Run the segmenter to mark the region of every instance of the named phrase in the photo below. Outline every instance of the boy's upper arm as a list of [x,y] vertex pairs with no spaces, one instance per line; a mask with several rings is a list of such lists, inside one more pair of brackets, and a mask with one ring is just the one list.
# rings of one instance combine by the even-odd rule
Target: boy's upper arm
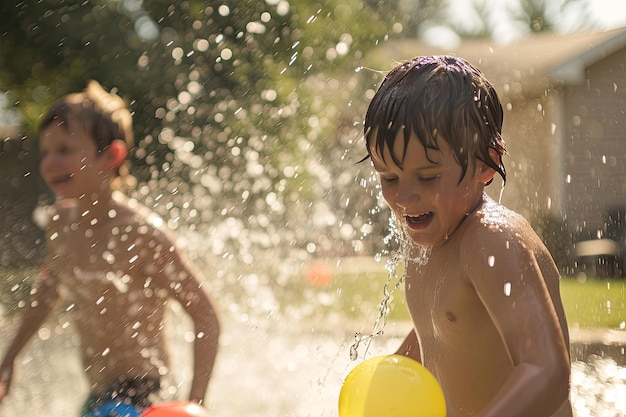
[[32,297],[40,303],[43,302],[51,305],[55,304],[60,295],[58,289],[59,283],[56,275],[50,266],[50,260],[46,259],[39,269],[39,273],[33,283],[33,288],[31,291]]
[[415,329],[411,329],[409,333],[405,338],[401,345],[397,350],[396,353],[406,356],[415,360],[421,363],[422,362],[420,346]]
[[514,365],[524,362],[538,364],[556,363],[565,345],[562,329],[541,269],[530,243],[521,241],[515,231],[484,229],[485,233],[478,241],[466,246],[463,262],[467,265],[468,277],[502,337]]
[[182,254],[166,234],[156,233],[154,238],[158,239],[163,252],[160,256],[155,256],[153,265],[150,260],[146,260],[148,269],[153,266],[157,269],[152,275],[156,280],[159,286],[166,289],[171,296],[175,298],[194,320],[199,317],[207,316],[207,309],[213,310],[213,306],[209,296],[204,288],[203,278],[197,270]]

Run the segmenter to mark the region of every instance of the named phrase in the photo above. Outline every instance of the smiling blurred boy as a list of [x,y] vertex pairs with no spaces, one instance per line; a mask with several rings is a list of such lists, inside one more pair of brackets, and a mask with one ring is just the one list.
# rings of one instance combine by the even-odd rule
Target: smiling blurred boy
[[65,96],[53,105],[43,118],[38,132],[41,154],[40,173],[56,198],[46,230],[47,254],[41,273],[35,284],[20,326],[0,365],[0,402],[8,395],[17,356],[55,307],[61,295],[67,296],[80,340],[81,357],[91,392],[83,408],[84,416],[107,415],[111,412],[132,416],[159,399],[167,387],[162,386],[162,378],[170,373],[164,331],[168,299],[176,299],[192,320],[195,331],[193,370],[189,399],[201,403],[204,399],[218,349],[219,323],[215,307],[204,287],[204,279],[176,248],[171,238],[157,226],[152,217],[114,188],[132,140],[131,115],[125,102],[117,95],[108,93],[93,80],[83,93]]
[[494,88],[478,70],[463,59],[445,56],[425,56],[397,65],[385,78],[369,106],[364,127],[368,155],[379,175],[383,196],[398,220],[403,234],[416,248],[427,247],[430,255],[425,263],[408,261],[405,281],[407,302],[413,322],[413,329],[397,352],[418,360],[437,377],[445,395],[449,417],[525,417],[572,416],[569,398],[570,358],[568,328],[559,293],[559,272],[547,250],[526,220],[487,197],[484,190],[497,173],[506,178],[502,159],[505,149],[501,134],[503,111]]

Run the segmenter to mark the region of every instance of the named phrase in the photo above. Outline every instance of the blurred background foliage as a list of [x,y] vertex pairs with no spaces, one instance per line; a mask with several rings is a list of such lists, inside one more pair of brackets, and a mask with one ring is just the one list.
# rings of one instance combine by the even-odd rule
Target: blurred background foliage
[[131,193],[167,219],[171,228],[184,227],[211,235],[212,253],[221,256],[234,256],[248,264],[253,263],[252,246],[300,259],[310,252],[321,256],[342,250],[342,242],[359,238],[349,218],[338,237],[340,213],[345,190],[335,194],[338,177],[345,183],[354,183],[353,161],[344,157],[348,142],[358,136],[361,108],[350,109],[349,102],[360,97],[379,75],[353,72],[365,52],[394,34],[390,8],[356,0],[310,1],[306,0],[226,1],[92,0],[84,1],[28,0],[0,5],[0,87],[22,116],[21,146],[27,150],[26,176],[37,177],[35,135],[38,118],[57,97],[82,89],[91,78],[126,98],[133,112],[136,146],[132,153],[132,172],[140,185]]
[[[209,227],[217,255],[228,252],[245,255],[245,248],[257,243],[267,248],[301,248],[311,243],[305,224],[312,211],[326,211],[309,203],[330,192],[331,181],[325,181],[328,187],[319,187],[320,151],[328,163],[342,154],[328,148],[339,147],[333,118],[348,101],[344,81],[335,78],[390,32],[389,26],[369,6],[358,1],[217,1],[92,1],[74,2],[33,0],[1,5],[0,85],[25,120],[24,135],[33,138],[38,118],[55,99],[66,93],[81,90],[91,78],[99,81],[106,89],[113,89],[128,101],[134,114],[136,146],[132,154],[133,173],[140,185],[134,194],[168,219],[185,219],[171,222],[170,226]],[[308,251],[318,250],[315,241]],[[282,230],[268,230],[279,224]]]

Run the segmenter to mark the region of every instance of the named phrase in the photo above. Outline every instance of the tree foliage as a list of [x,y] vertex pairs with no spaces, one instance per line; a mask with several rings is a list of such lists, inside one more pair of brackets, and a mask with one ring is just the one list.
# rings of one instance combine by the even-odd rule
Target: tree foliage
[[14,5],[3,3],[0,7],[0,86],[18,107],[26,123],[26,135],[33,137],[39,116],[52,101],[64,94],[82,89],[91,78],[99,81],[106,89],[114,89],[129,102],[134,115],[136,146],[132,153],[133,173],[139,184],[132,194],[169,220],[170,228],[183,227],[203,233],[216,255],[230,254],[251,264],[254,260],[253,247],[298,258],[304,253],[336,254],[346,242],[359,238],[359,228],[370,219],[359,216],[373,203],[369,195],[350,200],[346,186],[363,194],[345,150],[360,133],[359,122],[363,108],[349,103],[363,101],[363,94],[375,81],[371,74],[353,72],[366,51],[393,35],[393,20],[383,20],[372,6],[359,0],[294,0],[240,1],[94,0],[76,2],[53,0],[23,0]]

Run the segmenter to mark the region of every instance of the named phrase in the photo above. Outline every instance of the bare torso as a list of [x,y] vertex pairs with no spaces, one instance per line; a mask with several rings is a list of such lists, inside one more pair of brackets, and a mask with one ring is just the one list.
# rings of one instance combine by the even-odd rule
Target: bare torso
[[[495,227],[502,236],[502,253],[485,254],[484,262],[489,263],[503,256],[509,256],[505,248],[507,236],[522,240],[522,246],[528,250],[536,261],[561,322],[560,326],[565,339],[569,344],[566,324],[558,291],[559,274],[549,254],[525,220],[514,213],[497,209],[507,218],[497,224],[488,224],[481,210],[470,215],[444,244],[434,247],[425,266],[409,263],[406,281],[406,294],[408,306],[420,341],[422,362],[438,379],[446,396],[449,417],[475,416],[494,398],[513,370],[514,363],[494,320],[473,285],[472,279],[491,279],[491,277],[469,277],[473,270],[467,266],[473,261],[464,258],[463,247],[468,244],[468,237],[483,233],[486,227]],[[560,415],[571,416],[570,408]],[[506,283],[502,289],[503,296],[507,295]]]
[[166,289],[161,288],[150,278],[150,260],[166,248],[160,247],[155,238],[158,232],[145,219],[126,207],[119,206],[116,210],[116,216],[105,223],[93,225],[83,221],[78,226],[50,241],[50,260],[48,264],[51,271],[58,280],[61,294],[67,301],[81,341],[81,354],[84,367],[92,391],[97,392],[107,389],[113,383],[121,380],[148,377],[158,378],[167,373],[168,361],[163,336],[164,317],[168,293]]
[[440,257],[435,252],[426,265],[412,270],[412,274],[407,277],[406,289],[408,303],[414,323],[419,335],[423,364],[435,375],[445,391],[447,400],[453,407],[449,410],[480,410],[501,386],[511,370],[512,364],[498,332],[492,324],[488,314],[471,286],[462,276],[462,268],[454,256]]

